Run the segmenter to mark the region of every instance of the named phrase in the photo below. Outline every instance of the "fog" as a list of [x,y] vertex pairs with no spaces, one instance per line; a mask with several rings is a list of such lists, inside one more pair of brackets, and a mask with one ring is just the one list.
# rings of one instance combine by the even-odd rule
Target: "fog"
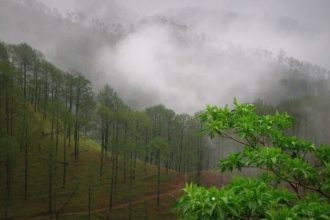
[[311,1],[307,0],[270,0],[266,1],[258,0],[245,1],[231,0],[211,0],[207,1],[187,0],[142,0],[138,1],[128,0],[115,1],[111,0],[42,0],[38,1],[28,0],[13,1],[0,0],[0,39],[10,43],[27,42],[44,53],[47,59],[66,70],[73,68],[82,72],[92,80],[96,90],[107,83],[116,90],[132,106],[139,109],[154,104],[162,103],[179,112],[192,113],[201,109],[207,104],[226,104],[236,97],[245,101],[252,101],[258,97],[266,99],[275,99],[273,92],[276,88],[279,75],[274,65],[281,50],[288,55],[329,69],[330,33],[330,2],[326,0]]

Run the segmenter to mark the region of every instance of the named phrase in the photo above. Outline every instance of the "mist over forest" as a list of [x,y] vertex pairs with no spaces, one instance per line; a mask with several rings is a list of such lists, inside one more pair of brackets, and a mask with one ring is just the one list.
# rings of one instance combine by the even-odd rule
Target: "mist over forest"
[[[330,68],[326,55],[329,50],[327,42],[330,32],[326,11],[309,12],[314,16],[307,20],[305,8],[318,7],[322,10],[330,3],[321,0],[317,7],[308,1],[293,1],[284,6],[278,0],[268,4],[253,0],[251,4],[225,1],[214,1],[210,4],[186,1],[166,3],[164,7],[159,6],[151,1],[145,1],[136,9],[130,1],[117,2],[113,1],[39,1],[3,1],[1,3],[1,39],[10,43],[27,42],[44,53],[47,59],[66,70],[71,68],[81,71],[93,81],[96,90],[108,83],[126,100],[133,106],[140,109],[154,104],[163,103],[180,112],[194,112],[203,108],[205,103],[216,104],[226,104],[235,97],[245,101],[252,101],[259,97],[276,104],[283,95],[278,82],[290,68],[296,68],[290,64],[283,64],[283,58],[296,59],[304,64],[319,65],[319,68]],[[295,10],[295,4],[303,5],[301,10]],[[7,13],[13,13],[17,16],[11,16]],[[308,74],[308,70],[303,70]]]
[[[109,218],[113,207],[115,219],[127,219],[120,207],[128,207],[129,219],[138,219],[142,216],[134,218],[134,209],[143,211],[143,217],[171,219],[178,217],[168,210],[178,196],[177,191],[188,179],[203,186],[220,185],[228,181],[228,176],[213,172],[219,166],[219,159],[243,150],[245,142],[235,142],[235,128],[227,120],[230,136],[218,127],[212,129],[219,135],[212,139],[205,134],[212,131],[211,119],[215,113],[204,117],[207,113],[206,106],[227,106],[231,109],[241,108],[238,103],[253,103],[256,113],[261,117],[269,114],[288,113],[292,118],[292,125],[285,129],[285,134],[313,142],[313,149],[322,148],[323,144],[330,144],[330,98],[330,54],[330,2],[326,0],[277,0],[265,1],[211,0],[207,1],[189,0],[138,0],[0,0],[0,58],[1,88],[0,165],[4,165],[1,170],[3,198],[0,204],[0,215],[8,219],[43,217],[43,213],[50,217],[62,214],[70,219],[80,211],[82,217],[88,214],[89,219],[99,219],[96,214]],[[157,207],[150,212],[147,203],[136,199],[145,194],[145,200],[157,199]],[[34,196],[39,193],[47,195],[48,209]],[[38,180],[29,180],[30,173],[36,176],[48,175],[48,179]],[[15,213],[17,206],[12,204],[21,199],[25,208]],[[88,212],[77,204],[87,199],[88,192]],[[313,162],[313,153],[305,151],[303,158]],[[152,192],[142,186],[144,181],[158,191]],[[329,196],[330,185],[324,191],[320,185],[319,193]],[[238,137],[250,143],[249,135],[240,133]],[[172,198],[165,201],[163,210],[159,201],[162,196]],[[256,137],[256,143],[266,144],[261,135]],[[35,213],[26,210],[41,206]],[[14,190],[25,195],[23,200]],[[72,178],[72,184],[65,185],[67,180]],[[300,155],[299,149],[290,155]],[[84,152],[90,155],[88,159],[83,157]],[[224,182],[214,184],[216,178]],[[41,164],[46,170],[37,170]],[[299,195],[299,186],[293,189]],[[79,166],[84,166],[75,176]],[[255,174],[254,170],[243,174]],[[328,158],[321,163],[328,164]],[[45,158],[54,162],[46,163]],[[31,205],[26,205],[30,197]],[[63,190],[54,191],[62,186]],[[105,189],[103,185],[111,186]]]

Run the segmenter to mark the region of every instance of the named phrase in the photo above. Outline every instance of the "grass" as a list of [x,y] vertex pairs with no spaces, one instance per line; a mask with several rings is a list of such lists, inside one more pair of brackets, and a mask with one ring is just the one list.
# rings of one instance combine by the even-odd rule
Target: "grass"
[[[169,209],[173,209],[173,204],[175,203],[175,199],[174,198],[170,196],[165,196],[167,197],[162,198],[162,203],[161,201],[159,212],[157,209],[156,200],[148,200],[146,201],[132,206],[132,219],[136,220],[153,219],[171,220],[176,219],[176,217],[174,213],[169,211]],[[128,207],[126,207],[126,213],[121,210],[115,210],[111,213],[99,213],[104,216],[104,219],[108,218],[113,219],[128,219]]]
[[[62,188],[63,165],[59,164],[54,168],[53,207],[53,211],[61,208],[78,185],[78,188],[75,194],[67,205],[63,208],[63,212],[71,212],[86,211],[88,206],[88,196],[89,178],[92,182],[91,193],[92,209],[107,207],[109,203],[110,178],[111,174],[110,165],[110,161],[106,161],[103,179],[101,181],[98,176],[99,170],[99,152],[90,147],[88,152],[83,153],[77,162],[72,158],[68,159],[67,176],[67,184],[65,188]],[[31,152],[30,157],[28,192],[28,196],[27,201],[24,201],[24,168],[22,158],[20,158],[15,168],[15,174],[13,178],[12,197],[9,212],[13,218],[22,219],[23,217],[41,215],[46,214],[48,210],[48,161],[43,159],[42,151],[38,156],[36,152]],[[150,165],[147,166],[146,172],[144,172],[144,164],[137,162],[136,173],[136,177],[133,182],[132,200],[134,200],[149,196],[155,195],[157,187],[157,167]],[[128,190],[128,180],[123,181],[123,170],[120,165],[118,173],[118,181],[113,200],[115,205],[127,202]],[[175,187],[175,183],[183,176],[173,171],[169,171],[168,175],[162,168],[160,191],[165,192],[169,191]],[[165,209],[169,211],[170,206]],[[119,163],[124,162],[119,159]]]
[[[96,142],[83,136],[80,141],[80,150],[87,150],[80,154],[79,159],[76,161],[72,155],[73,149],[72,143],[67,148],[67,175],[65,188],[62,187],[63,169],[63,138],[60,134],[59,144],[57,153],[55,147],[50,141],[50,137],[42,138],[40,132],[40,128],[49,131],[50,124],[50,120],[42,121],[41,115],[36,114],[34,119],[41,127],[34,132],[29,141],[28,156],[29,160],[28,167],[28,189],[27,200],[24,200],[24,151],[17,150],[15,164],[12,169],[11,188],[11,198],[9,202],[9,213],[10,219],[27,219],[36,216],[43,216],[47,217],[49,202],[48,194],[49,180],[49,151],[51,150],[54,156],[53,169],[53,212],[63,208],[60,214],[70,212],[86,212],[88,208],[88,195],[89,183],[91,180],[91,209],[105,208],[109,206],[109,195],[111,172],[111,162],[109,157],[105,162],[103,176],[101,180],[99,177],[100,155],[100,147]],[[157,167],[149,164],[144,172],[144,164],[138,161],[136,167],[136,177],[133,181],[132,201],[156,195],[157,183]],[[146,201],[147,205],[141,204],[134,205],[134,215],[141,216],[146,213],[145,208],[150,215],[150,219],[171,219],[176,218],[171,211],[175,199],[168,196],[161,197],[161,211],[156,212],[155,202],[151,199]],[[128,202],[128,178],[124,182],[123,175],[123,166],[124,160],[119,157],[118,178],[113,199],[114,206]],[[161,169],[161,182],[160,189],[161,193],[173,190],[177,185],[183,179],[182,175],[174,171],[170,171],[166,174],[165,169]],[[5,178],[1,178],[0,191],[1,198],[0,203],[0,219],[3,217],[4,207]],[[113,210],[112,216],[116,219],[127,219],[127,208]],[[88,219],[86,214],[78,215],[60,218],[61,219]],[[92,214],[92,219],[104,219],[107,214],[102,212],[101,215]],[[0,162],[1,168],[0,175],[3,176],[4,172],[4,167]]]

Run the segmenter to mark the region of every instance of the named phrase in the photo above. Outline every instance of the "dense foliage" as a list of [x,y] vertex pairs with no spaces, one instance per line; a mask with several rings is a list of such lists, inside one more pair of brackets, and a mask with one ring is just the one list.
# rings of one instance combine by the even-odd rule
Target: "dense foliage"
[[258,115],[253,104],[241,104],[235,100],[232,111],[228,106],[221,108],[210,106],[199,116],[204,123],[204,129],[212,138],[216,135],[230,139],[243,147],[242,151],[230,154],[220,161],[220,168],[222,172],[245,168],[257,168],[264,172],[257,172],[257,176],[253,178],[234,177],[229,184],[220,189],[214,188],[207,189],[191,184],[185,186],[184,193],[177,203],[176,207],[183,219],[330,219],[330,147],[326,145],[316,146],[312,143],[287,134],[286,130],[292,126],[293,120],[288,114],[276,112],[272,115]]

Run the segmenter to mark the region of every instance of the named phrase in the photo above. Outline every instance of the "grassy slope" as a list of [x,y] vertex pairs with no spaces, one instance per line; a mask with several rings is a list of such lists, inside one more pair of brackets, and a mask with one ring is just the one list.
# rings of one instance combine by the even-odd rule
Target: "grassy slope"
[[[78,189],[68,204],[63,208],[62,213],[71,212],[86,212],[88,206],[88,191],[89,179],[92,179],[92,210],[102,208],[108,207],[111,170],[110,160],[106,161],[102,181],[99,179],[100,152],[98,144],[91,140],[86,138],[81,138],[81,146],[80,150],[88,150],[80,154],[79,160],[75,161],[71,154],[73,151],[73,141],[67,149],[67,183],[65,189],[62,188],[63,164],[57,163],[63,161],[63,141],[61,135],[59,141],[58,152],[54,152],[54,147],[50,148],[50,137],[44,138],[40,136],[38,141],[31,140],[29,146],[29,161],[28,196],[27,201],[24,201],[24,151],[17,151],[15,166],[13,170],[10,206],[9,209],[9,215],[14,219],[24,219],[40,215],[47,215],[48,207],[48,188],[49,178],[48,174],[49,166],[48,151],[52,148],[57,161],[54,166],[53,209],[55,211],[64,205],[78,185]],[[150,198],[156,194],[157,180],[157,168],[149,164],[145,173],[143,170],[144,165],[138,161],[137,166],[136,177],[133,183],[133,201],[145,197],[151,197],[142,203],[134,204],[133,209],[133,219],[144,219],[144,215],[148,215],[150,219],[172,219],[176,217],[171,211],[175,199],[168,195],[164,195],[161,199],[161,211],[156,211],[155,205],[156,201]],[[115,206],[119,204],[127,203],[128,199],[128,180],[124,183],[122,166],[123,160],[119,159],[119,164],[118,181],[113,201]],[[162,168],[161,181],[161,193],[171,191],[184,181],[182,175],[173,171],[169,171],[168,174]],[[127,219],[128,211],[128,206],[114,210],[111,219]],[[42,121],[39,113],[34,113],[34,122],[45,128],[50,128],[50,120]],[[0,216],[3,217],[4,178],[1,178],[0,193],[1,191],[0,212]],[[87,219],[86,213],[62,217],[61,219]],[[109,212],[103,211],[98,214],[93,214],[93,218],[98,219],[103,219]]]

